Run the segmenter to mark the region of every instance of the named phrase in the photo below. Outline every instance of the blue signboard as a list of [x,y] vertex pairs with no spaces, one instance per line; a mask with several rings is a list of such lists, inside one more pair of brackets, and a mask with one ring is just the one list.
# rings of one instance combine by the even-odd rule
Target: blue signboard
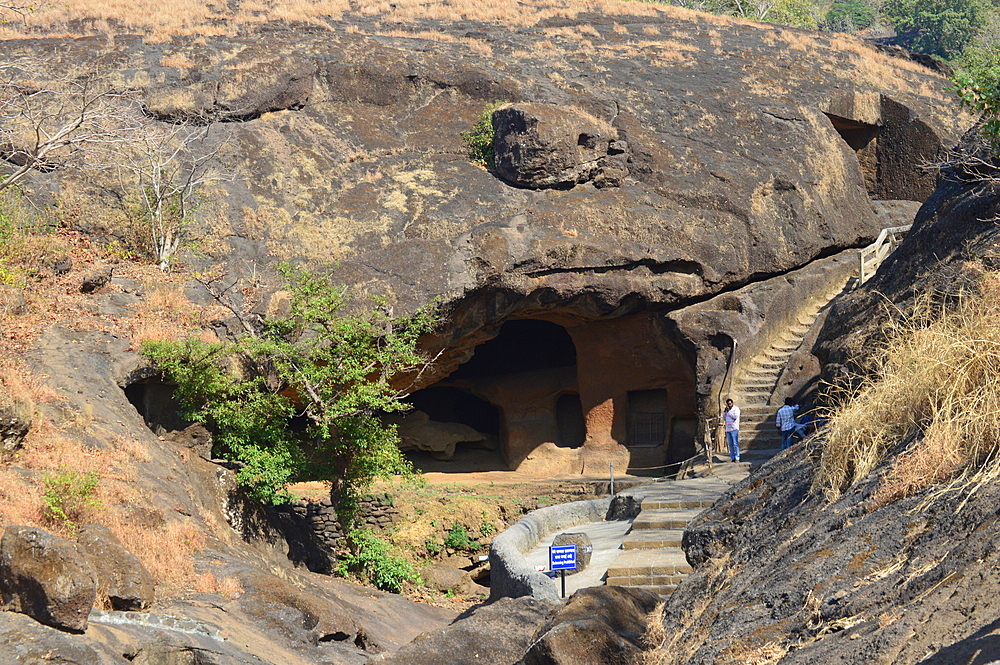
[[576,544],[550,546],[550,569],[554,571],[565,570],[572,570],[577,567],[576,560]]

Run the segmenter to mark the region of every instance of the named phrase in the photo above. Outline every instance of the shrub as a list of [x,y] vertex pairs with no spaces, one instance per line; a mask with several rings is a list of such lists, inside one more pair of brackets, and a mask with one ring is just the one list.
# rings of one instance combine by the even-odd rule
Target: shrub
[[471,130],[466,132],[462,132],[461,135],[468,145],[468,155],[470,160],[491,170],[495,167],[493,142],[495,135],[495,129],[493,125],[493,113],[506,103],[499,101],[491,104],[486,107]]
[[413,566],[406,560],[394,554],[390,545],[373,533],[369,528],[349,530],[348,535],[352,550],[339,560],[337,570],[338,574],[346,577],[352,572],[371,583],[379,589],[398,593],[406,583],[418,579]]
[[445,547],[457,550],[462,550],[475,549],[477,546],[470,538],[468,533],[464,527],[458,523],[454,523],[444,540]]
[[98,472],[92,471],[82,474],[69,469],[53,474],[47,474],[42,478],[43,490],[44,513],[46,517],[58,523],[69,532],[75,533],[79,521],[88,510],[100,508],[101,504],[95,495],[99,481]]
[[[984,116],[983,134],[992,140],[995,148],[1000,149],[1000,38],[994,33],[991,39],[985,38],[978,40],[963,53],[962,67],[954,77],[956,91],[963,106]],[[994,30],[1000,29],[1000,18],[992,22]]]
[[892,451],[904,446],[906,450],[886,473],[875,504],[884,504],[922,489],[933,483],[951,479],[975,481],[1000,476],[1000,325],[1000,273],[990,273],[981,278],[978,293],[962,295],[953,308],[933,307],[926,300],[910,317],[888,323],[887,342],[868,367],[869,380],[830,413],[830,424],[813,487],[834,497],[873,471]]

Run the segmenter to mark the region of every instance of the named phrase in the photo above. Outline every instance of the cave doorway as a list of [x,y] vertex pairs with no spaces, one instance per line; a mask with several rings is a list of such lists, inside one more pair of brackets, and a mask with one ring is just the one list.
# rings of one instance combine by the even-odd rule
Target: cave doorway
[[[407,401],[433,421],[426,427],[432,437],[436,431],[456,430],[455,425],[465,426],[482,435],[484,440],[459,442],[452,450],[431,452],[444,445],[444,438],[432,441],[403,440],[404,446],[415,451],[407,453],[420,470],[457,472],[514,469],[538,446],[547,442],[561,449],[581,448],[587,438],[583,408],[576,382],[577,351],[572,338],[564,326],[540,319],[517,319],[504,322],[494,337],[477,346],[467,361],[442,380],[411,395]],[[421,451],[430,452],[431,461]]]
[[854,152],[858,160],[865,182],[867,193],[873,198],[877,198],[878,184],[878,159],[877,140],[880,130],[878,126],[826,113],[827,117],[840,136]]
[[155,433],[160,434],[165,432],[182,430],[192,424],[180,415],[180,406],[174,395],[175,386],[156,378],[150,378],[131,383],[124,388],[125,395],[129,402],[134,406],[148,428]]
[[670,430],[668,393],[663,389],[631,391],[627,394],[627,444],[630,454],[628,473],[635,475],[663,475],[666,471],[668,449],[668,434]]
[[556,421],[559,434],[558,446],[568,448],[581,448],[585,442],[586,436],[586,425],[581,400],[577,392],[561,394],[556,403]]

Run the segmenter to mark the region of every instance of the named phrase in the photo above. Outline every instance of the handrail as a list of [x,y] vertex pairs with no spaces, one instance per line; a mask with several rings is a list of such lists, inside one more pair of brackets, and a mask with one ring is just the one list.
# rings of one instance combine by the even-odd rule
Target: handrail
[[858,288],[874,275],[886,257],[901,244],[902,241],[913,225],[883,228],[875,242],[861,250],[859,257],[859,276],[854,288]]

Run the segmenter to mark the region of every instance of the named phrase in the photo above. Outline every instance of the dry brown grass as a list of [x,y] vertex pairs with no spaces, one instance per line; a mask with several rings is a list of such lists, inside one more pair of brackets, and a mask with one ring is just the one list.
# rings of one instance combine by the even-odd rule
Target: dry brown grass
[[166,3],[149,0],[123,0],[113,3],[90,0],[67,0],[61,3],[46,4],[20,21],[13,21],[0,25],[0,38],[40,35],[64,36],[105,35],[128,32],[143,34],[147,43],[166,42],[173,36],[234,34],[267,22],[301,23],[323,27],[341,21],[347,22],[353,32],[358,18],[383,20],[390,23],[407,23],[422,20],[458,20],[479,21],[527,28],[550,18],[574,18],[587,13],[621,16],[649,17],[662,16],[685,17],[717,25],[733,23],[732,18],[700,14],[691,10],[655,3],[620,0],[527,0],[515,3],[507,0],[453,0],[448,3],[417,0],[363,0],[353,4],[347,0],[243,0],[221,5],[182,0]]
[[228,577],[220,578],[210,571],[197,576],[194,587],[197,592],[202,593],[218,594],[230,600],[238,598],[244,591],[243,585],[239,579],[234,577]]
[[981,277],[978,293],[962,295],[952,307],[933,306],[927,297],[910,317],[891,319],[885,349],[874,356],[869,374],[873,378],[831,413],[829,431],[813,487],[834,497],[873,471],[894,448],[906,443],[907,449],[886,473],[875,501],[881,505],[944,480],[977,481],[1000,476],[1000,273],[987,273]]

